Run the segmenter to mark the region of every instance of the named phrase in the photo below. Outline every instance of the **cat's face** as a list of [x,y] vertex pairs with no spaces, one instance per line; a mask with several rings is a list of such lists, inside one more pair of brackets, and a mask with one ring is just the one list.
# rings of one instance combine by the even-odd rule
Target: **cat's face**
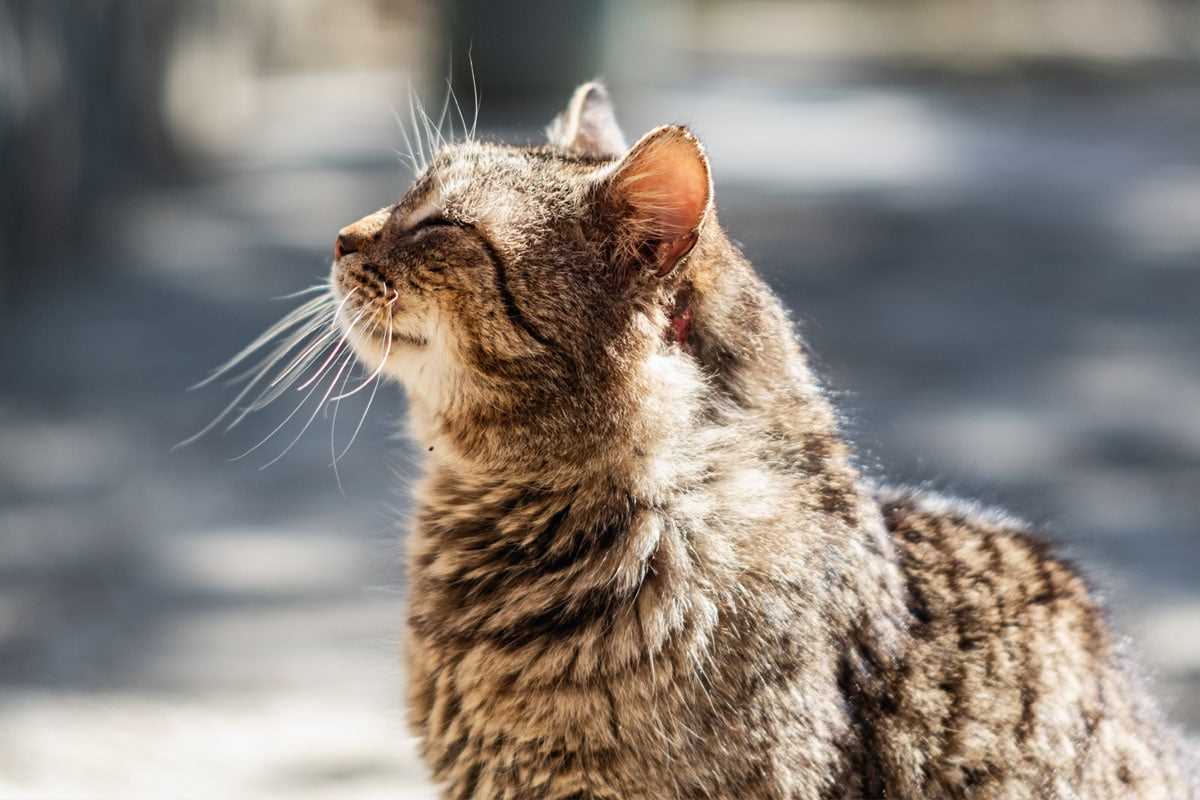
[[699,143],[681,127],[655,129],[627,152],[603,88],[593,84],[582,86],[551,130],[550,147],[522,148],[468,141],[442,147],[402,200],[341,230],[331,274],[340,322],[362,362],[404,383],[414,403],[439,420],[499,406],[514,414],[534,403],[545,414],[568,415],[604,396],[619,397],[638,372],[633,362],[664,346],[663,294],[678,283],[678,268],[695,245],[712,206],[709,169]]
[[413,395],[435,406],[453,402],[476,381],[503,381],[512,371],[573,347],[577,328],[594,325],[606,298],[597,237],[588,229],[588,190],[591,180],[608,161],[470,142],[443,147],[402,200],[343,229],[337,239],[332,277],[335,295],[344,302],[339,317],[362,359],[373,367],[386,355],[385,372],[401,380]]

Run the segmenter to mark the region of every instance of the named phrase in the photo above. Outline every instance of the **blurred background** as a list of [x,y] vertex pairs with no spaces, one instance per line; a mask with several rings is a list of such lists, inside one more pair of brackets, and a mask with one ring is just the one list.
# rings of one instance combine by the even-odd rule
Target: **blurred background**
[[[227,390],[185,390],[291,306],[274,299],[325,275],[336,230],[399,196],[410,180],[397,114],[407,117],[410,88],[437,114],[449,77],[471,119],[478,90],[480,135],[532,143],[578,82],[604,75],[630,139],[664,121],[692,124],[712,155],[722,222],[800,319],[869,471],[1004,505],[1044,527],[1094,576],[1175,723],[1200,733],[1200,4],[1192,0],[915,0],[498,2],[0,0],[0,797],[431,797],[404,726],[398,643],[403,618],[400,543],[416,457],[399,432],[404,398],[392,386],[381,392],[336,480],[331,467],[331,419],[320,419],[281,461],[260,469],[288,444],[299,421],[246,459],[231,461],[287,417],[279,404],[232,431],[171,452],[230,401]],[[341,448],[363,408],[348,400],[335,435]]]

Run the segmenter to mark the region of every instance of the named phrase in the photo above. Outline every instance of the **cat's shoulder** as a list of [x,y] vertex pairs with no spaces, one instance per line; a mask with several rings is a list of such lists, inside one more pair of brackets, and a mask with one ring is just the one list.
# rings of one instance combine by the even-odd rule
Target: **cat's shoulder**
[[[874,488],[874,495],[888,532],[895,543],[909,584],[936,587],[942,595],[957,595],[959,591],[983,592],[997,599],[1005,597],[1032,605],[1052,606],[1064,602],[1087,606],[1091,611],[1098,604],[1082,570],[1066,558],[1044,533],[1007,511],[922,489],[884,486]],[[954,597],[951,602],[961,602],[962,598]]]

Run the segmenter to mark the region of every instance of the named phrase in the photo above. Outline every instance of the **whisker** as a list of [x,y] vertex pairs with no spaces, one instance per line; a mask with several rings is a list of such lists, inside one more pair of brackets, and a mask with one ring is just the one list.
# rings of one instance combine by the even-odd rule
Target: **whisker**
[[404,162],[408,166],[415,176],[419,170],[417,164],[410,154],[405,153],[397,149],[392,148],[396,156]]
[[[452,79],[447,79],[448,87],[456,109],[461,125],[464,137],[468,139],[472,138],[468,134],[468,128],[465,120],[465,116],[462,107],[452,86]],[[453,125],[451,122],[452,128],[453,132]]]
[[[198,386],[204,385],[223,375],[290,328],[300,324],[299,330],[292,332],[283,343],[279,344],[251,370],[235,379],[234,383],[247,381],[234,398],[207,424],[193,435],[176,444],[171,450],[176,450],[189,445],[211,432],[232,414],[242,402],[266,377],[272,368],[323,323],[321,319],[311,320],[307,317],[321,314],[321,308],[331,302],[331,298],[315,298],[289,313],[216,371]],[[235,423],[242,418],[243,414],[236,419]]]
[[[330,336],[336,336],[338,332],[337,320],[340,315],[342,310],[354,294],[358,291],[358,287],[355,287],[347,294],[332,313],[333,325],[330,331],[320,338],[325,341]],[[285,371],[272,382],[272,386],[279,382],[296,364],[294,361]],[[306,351],[301,357],[307,354],[307,349]],[[309,365],[306,361],[305,366]],[[298,357],[297,361],[301,360]]]
[[390,355],[390,349],[393,339],[391,326],[389,321],[387,343],[384,354],[378,366],[369,377],[362,382],[359,386],[349,392],[332,399],[338,401],[344,398],[349,397],[359,392],[380,375]]
[[[340,473],[335,455],[336,451],[336,425],[341,403],[341,397],[332,399],[333,407],[330,426],[330,453],[332,461],[331,465],[339,493],[344,497],[345,493],[340,477]],[[345,373],[338,391],[343,392],[353,372],[353,368]]]
[[335,464],[341,460],[349,451],[352,447],[362,429],[371,407],[372,407],[376,394],[382,382],[381,378],[377,376],[373,383],[373,387],[363,411],[357,424],[346,446],[334,459]]
[[385,309],[388,334],[388,339],[381,365],[375,372],[373,377],[364,382],[363,387],[368,383],[372,383],[372,389],[365,406],[346,446],[332,459],[335,465],[349,452],[361,431],[382,382],[381,375],[381,369],[388,359],[393,339],[393,330],[391,326],[390,311],[392,307],[400,298],[399,290],[395,290],[395,296],[386,304]]
[[268,386],[250,403],[237,414],[228,424],[225,429],[226,433],[235,427],[249,415],[263,409],[284,394],[303,373],[303,369],[327,352],[332,343],[327,337],[331,335],[336,335],[336,329],[332,332],[322,337],[327,343],[317,352],[305,361],[305,366],[289,380],[276,386]]
[[317,292],[328,292],[330,288],[328,280],[324,282],[292,293],[270,298],[274,300],[284,300],[293,299]]
[[319,382],[330,367],[331,363],[335,360],[343,346],[347,344],[349,331],[353,329],[354,325],[368,312],[364,309],[354,318],[343,333],[334,349],[318,369],[314,375],[295,388],[298,391],[303,391],[306,387],[315,382]]
[[318,389],[320,385],[314,385],[295,408],[269,433],[261,440],[249,449],[237,456],[230,459],[232,461],[236,461],[241,460],[255,452],[274,437],[278,432],[284,428],[287,424],[307,403],[309,399]]
[[[271,381],[270,386],[275,387],[300,365],[307,366],[312,363],[310,356],[318,347],[324,353],[323,345],[339,334],[335,324],[331,329],[319,336],[299,354],[293,360],[279,375]],[[326,322],[335,321],[336,314],[331,314]],[[303,373],[303,366],[298,372]]]
[[[342,398],[348,396],[344,392],[351,373],[348,371],[339,389],[340,394],[331,400],[334,406],[330,428],[330,449],[331,465],[339,491],[344,497],[344,491],[340,477],[338,466],[340,458],[337,452],[336,443],[336,426]],[[373,337],[383,320],[376,320],[372,326],[369,335]],[[355,428],[355,435],[359,428]]]
[[413,144],[407,129],[407,125],[398,111],[392,106],[391,108],[393,116],[402,133],[408,152],[407,157],[413,169],[414,173],[419,173],[424,167],[419,162],[413,150]]
[[215,418],[196,433],[172,447],[172,451],[188,446],[203,437],[217,427],[231,412],[235,410],[244,397],[249,394],[258,383],[265,375],[265,371],[244,387],[239,393]]
[[235,426],[248,415],[264,409],[288,391],[291,387],[303,374],[305,369],[317,359],[324,355],[333,344],[333,339],[325,339],[325,345],[306,360],[305,366],[298,370],[291,379],[276,386],[267,387],[260,395],[238,414],[236,418],[227,426],[227,430]]
[[413,136],[416,141],[419,155],[420,155],[423,170],[427,167],[428,162],[425,156],[424,145],[419,126],[417,120],[414,102],[414,92],[410,82],[408,88],[408,100],[410,117],[413,128]]
[[[307,403],[309,399],[316,391],[320,385],[319,378],[325,373],[320,370],[315,377],[319,379],[312,383],[312,387],[295,408],[263,439],[255,445],[232,460],[239,460],[249,455],[257,450],[276,435]],[[260,401],[256,400],[254,404],[249,408],[243,411],[239,418],[235,420],[234,425],[252,411],[265,406],[266,402],[260,405]],[[273,400],[289,388],[285,385],[276,391],[275,395],[269,400]],[[338,349],[346,340],[344,334],[338,344]],[[318,412],[324,405],[324,399],[317,408]],[[309,422],[305,427],[306,430],[311,423],[311,418]],[[336,347],[335,353],[330,356],[332,359],[336,354]],[[332,333],[336,334],[336,328]],[[332,389],[332,383],[329,388]],[[345,363],[342,364],[344,369]]]
[[415,97],[417,109],[421,117],[430,151],[430,159],[431,161],[438,146],[432,128],[432,120],[426,111],[422,99],[418,93]]
[[472,53],[473,43],[468,45],[468,57],[469,69],[471,77],[474,102],[473,120],[471,126],[469,138],[474,141],[476,134],[476,130],[480,108],[480,98],[477,85]]
[[301,324],[305,319],[318,313],[322,307],[332,300],[327,297],[318,297],[308,301],[287,314],[261,334],[234,356],[216,369],[206,378],[193,386],[192,389],[197,389],[207,385],[230,371],[268,343],[289,329]]
[[269,369],[281,360],[283,355],[300,345],[315,332],[328,325],[332,318],[332,311],[327,311],[306,323],[299,329],[291,334],[289,338],[267,356],[248,369],[226,380],[227,385],[236,385],[256,375],[265,369]]
[[[444,146],[447,142],[442,133],[442,127],[446,119],[447,113],[450,107],[450,97],[452,92],[453,56],[451,51],[449,71],[450,76],[447,80],[447,91],[444,97],[443,105],[438,118],[436,129],[439,143]],[[451,117],[450,123],[451,125],[451,131],[450,140],[453,141],[453,121]]]
[[[309,428],[317,415],[325,405],[337,381],[341,376],[343,371],[353,362],[354,354],[352,350],[348,350],[346,356],[330,382],[325,394],[296,436],[283,451],[270,461],[258,468],[264,470],[281,460],[295,445]],[[317,383],[314,388],[321,384]]]

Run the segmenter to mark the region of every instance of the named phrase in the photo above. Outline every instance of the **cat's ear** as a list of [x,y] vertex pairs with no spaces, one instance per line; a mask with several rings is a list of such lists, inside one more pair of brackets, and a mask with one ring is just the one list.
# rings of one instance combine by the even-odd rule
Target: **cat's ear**
[[669,274],[685,259],[698,241],[701,228],[710,214],[713,194],[710,167],[702,145],[690,131],[680,126],[662,126],[646,134],[604,178],[600,198],[613,225],[618,257],[625,263],[649,269],[660,277]]
[[624,153],[627,147],[624,136],[618,126],[607,90],[600,82],[594,81],[578,86],[565,110],[555,118],[547,129],[547,135],[551,144],[570,150],[589,155],[617,157]]

